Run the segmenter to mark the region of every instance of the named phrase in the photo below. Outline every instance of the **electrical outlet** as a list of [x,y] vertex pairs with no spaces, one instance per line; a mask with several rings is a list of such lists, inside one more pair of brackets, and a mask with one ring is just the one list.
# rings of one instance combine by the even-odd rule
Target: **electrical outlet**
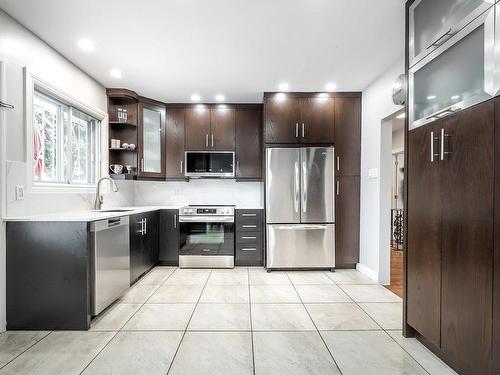
[[16,200],[24,200],[25,198],[25,190],[24,186],[19,186],[19,185],[15,187],[15,190]]

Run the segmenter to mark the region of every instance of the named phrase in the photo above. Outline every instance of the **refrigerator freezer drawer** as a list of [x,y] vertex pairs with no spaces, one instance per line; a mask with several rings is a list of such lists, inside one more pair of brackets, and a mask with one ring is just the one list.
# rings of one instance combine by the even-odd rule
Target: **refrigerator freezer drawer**
[[267,268],[335,268],[335,244],[334,240],[335,224],[310,224],[306,225],[300,224],[278,224],[274,225],[267,225]]

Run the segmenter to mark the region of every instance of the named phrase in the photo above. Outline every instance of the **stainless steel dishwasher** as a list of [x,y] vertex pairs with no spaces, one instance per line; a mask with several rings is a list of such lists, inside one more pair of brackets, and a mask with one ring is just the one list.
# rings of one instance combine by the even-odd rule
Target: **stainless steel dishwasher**
[[90,229],[92,242],[91,243],[91,257],[92,265],[91,269],[92,295],[92,316],[97,315],[123,294],[130,287],[130,262],[129,239],[129,216],[115,218],[92,222]]

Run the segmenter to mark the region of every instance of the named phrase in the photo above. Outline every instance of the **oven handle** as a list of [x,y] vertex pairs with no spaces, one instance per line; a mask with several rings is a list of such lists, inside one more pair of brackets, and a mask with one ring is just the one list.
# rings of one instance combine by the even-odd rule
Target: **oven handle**
[[219,222],[230,223],[234,223],[234,216],[208,216],[210,215],[204,216],[186,216],[180,215],[179,218],[179,222],[195,222],[202,223],[206,222],[215,223]]

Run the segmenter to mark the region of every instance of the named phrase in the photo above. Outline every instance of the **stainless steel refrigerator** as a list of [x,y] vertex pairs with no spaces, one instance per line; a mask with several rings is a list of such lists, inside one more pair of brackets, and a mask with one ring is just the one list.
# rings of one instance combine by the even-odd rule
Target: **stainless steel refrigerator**
[[266,209],[267,269],[302,268],[335,268],[335,260],[334,157],[334,147],[305,147],[301,148],[266,148]]

